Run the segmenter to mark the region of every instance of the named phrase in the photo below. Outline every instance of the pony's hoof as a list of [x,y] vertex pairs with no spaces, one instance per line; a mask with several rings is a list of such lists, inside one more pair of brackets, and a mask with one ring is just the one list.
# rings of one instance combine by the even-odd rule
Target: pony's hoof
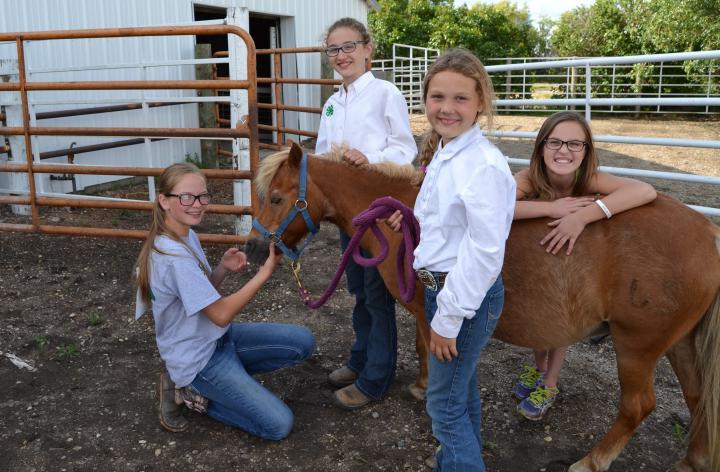
[[691,464],[686,457],[684,460],[676,464],[672,470],[675,472],[710,472],[710,466],[708,461],[702,461],[698,464]]
[[579,461],[573,464],[569,467],[568,472],[597,472],[597,469],[593,469],[589,467],[586,463],[587,462],[586,458],[584,458]]
[[416,400],[420,401],[424,401],[425,399],[426,389],[418,386],[416,384],[412,384],[410,385],[409,385],[408,389],[410,393]]
[[676,464],[675,465],[673,469],[674,472],[695,472],[695,469],[690,466],[685,462],[684,461]]

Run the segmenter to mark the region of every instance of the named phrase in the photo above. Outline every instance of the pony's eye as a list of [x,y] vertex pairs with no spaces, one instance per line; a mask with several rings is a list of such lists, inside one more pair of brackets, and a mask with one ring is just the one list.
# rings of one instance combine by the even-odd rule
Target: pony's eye
[[279,205],[282,201],[282,197],[272,196],[270,199],[271,204],[275,205]]

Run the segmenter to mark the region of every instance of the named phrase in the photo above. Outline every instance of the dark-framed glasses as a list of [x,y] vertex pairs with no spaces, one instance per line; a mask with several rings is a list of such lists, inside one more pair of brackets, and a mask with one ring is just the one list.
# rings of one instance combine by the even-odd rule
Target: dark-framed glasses
[[355,41],[347,42],[337,47],[327,47],[325,50],[326,55],[330,57],[337,56],[341,50],[347,54],[354,52],[356,50],[357,44],[367,44],[368,41],[362,40]]
[[207,205],[210,203],[212,196],[210,193],[204,193],[199,195],[195,195],[190,193],[182,193],[178,194],[165,194],[166,196],[171,197],[178,197],[179,203],[183,206],[190,206],[194,205],[195,201],[199,201],[201,205]]
[[587,146],[587,142],[577,140],[565,141],[559,139],[553,138],[549,138],[544,140],[545,146],[549,149],[553,150],[557,150],[561,149],[563,145],[566,145],[568,150],[572,152],[578,152],[583,150]]

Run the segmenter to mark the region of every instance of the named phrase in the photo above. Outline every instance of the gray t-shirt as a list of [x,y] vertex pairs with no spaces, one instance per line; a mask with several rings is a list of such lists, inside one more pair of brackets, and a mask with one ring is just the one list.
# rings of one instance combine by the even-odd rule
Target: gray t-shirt
[[[156,339],[159,352],[174,383],[179,387],[183,387],[191,383],[195,377],[205,366],[214,352],[217,340],[224,335],[229,327],[222,328],[216,325],[200,311],[222,297],[219,294],[200,265],[200,260],[209,270],[210,267],[196,234],[190,229],[186,242],[197,257],[190,253],[186,247],[165,236],[158,236],[155,241],[155,246],[166,254],[152,251],[150,263],[150,282],[153,314],[155,321]],[[136,312],[136,318],[140,316],[145,309],[139,303]]]

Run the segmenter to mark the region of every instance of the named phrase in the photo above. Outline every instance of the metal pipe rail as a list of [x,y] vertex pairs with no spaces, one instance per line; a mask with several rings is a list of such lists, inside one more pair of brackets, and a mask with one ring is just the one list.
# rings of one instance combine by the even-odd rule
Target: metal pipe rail
[[695,60],[716,59],[720,58],[720,50],[709,51],[701,51],[681,53],[674,53],[628,56],[614,56],[579,59],[560,60],[532,62],[517,64],[507,64],[486,66],[486,69],[489,73],[514,70],[526,70],[556,68],[564,68],[576,66],[582,67],[600,65],[628,64],[654,62],[665,62],[691,60]]
[[[603,142],[633,144],[656,145],[680,147],[692,147],[703,148],[720,149],[720,141],[681,139],[668,138],[624,136],[606,135],[598,135],[593,137],[593,141],[598,142]],[[534,139],[537,137],[537,132],[511,131],[489,131],[483,130],[483,134],[502,138],[503,137],[523,138]]]
[[[51,202],[36,195],[34,172],[47,173],[58,172],[80,174],[125,175],[131,176],[158,175],[163,170],[155,168],[47,165],[33,163],[32,136],[52,136],[59,135],[92,136],[173,137],[249,138],[250,171],[215,171],[205,172],[209,177],[250,179],[255,173],[259,163],[257,116],[256,63],[254,42],[248,33],[239,27],[227,25],[185,26],[98,29],[0,33],[0,41],[14,42],[17,50],[18,72],[19,82],[0,83],[0,91],[14,91],[20,93],[23,127],[3,127],[3,135],[24,135],[25,147],[25,164],[0,164],[0,171],[28,173],[29,196],[23,202],[30,205],[32,222],[28,225],[0,224],[0,230],[62,234],[73,234],[127,237],[145,237],[146,231],[69,227],[41,225],[38,207]],[[248,52],[247,65],[247,80],[215,80],[109,81],[45,82],[28,82],[24,46],[26,41],[154,36],[198,35],[236,34],[245,44]],[[111,90],[204,89],[217,90],[237,87],[248,91],[248,118],[246,124],[239,124],[232,129],[214,128],[89,128],[67,127],[38,127],[30,125],[28,91],[76,90]],[[243,242],[245,237],[223,235],[203,235],[204,240],[218,242]],[[251,205],[252,213],[257,212],[258,202],[254,198]],[[251,179],[251,194],[256,195],[255,183]],[[136,205],[127,201],[129,208]],[[166,102],[179,100],[175,98]]]
[[[121,111],[136,110],[142,110],[143,104],[141,103],[129,103],[124,105],[120,105],[96,107],[61,110],[46,112],[40,112],[35,114],[36,120],[51,119],[78,116],[82,116],[94,114],[98,114]],[[168,102],[166,103],[156,102],[147,103],[148,108],[163,107],[163,106],[182,105],[186,104],[186,102]]]
[[[67,156],[104,150],[140,144],[142,144],[146,141],[142,138],[135,139],[115,141],[84,146],[66,148],[50,151],[40,152],[38,156],[40,160],[44,160],[58,157]],[[149,141],[154,142],[163,140],[166,138],[153,138]]]
[[[310,53],[324,53],[324,47],[297,47],[295,48],[281,48],[259,49],[255,52],[259,55],[269,54],[273,56],[274,77],[262,77],[257,79],[257,84],[272,84],[274,88],[275,103],[258,103],[258,108],[274,110],[275,125],[258,125],[258,130],[267,130],[276,132],[276,138],[274,143],[259,143],[260,148],[279,150],[283,148],[284,134],[294,134],[307,137],[318,137],[316,132],[284,127],[284,120],[282,111],[291,111],[305,113],[319,114],[323,111],[321,107],[313,107],[286,105],[282,103],[282,84],[324,85],[339,85],[343,81],[332,79],[290,78],[282,78],[281,54]],[[229,125],[229,120],[220,117],[220,113],[216,104],[216,121],[218,125]],[[227,57],[228,51],[218,51],[213,53],[213,57]],[[214,79],[226,79],[217,75],[217,69],[213,68]],[[218,153],[222,155],[228,155],[219,148]]]
[[[82,236],[87,237],[107,237],[137,239],[146,239],[148,234],[147,230],[135,230],[66,226],[31,224],[22,224],[0,223],[0,231],[49,234]],[[197,235],[202,242],[214,244],[243,244],[248,241],[248,236],[216,234],[201,233]]]
[[[94,166],[67,164],[33,164],[32,171],[40,173],[63,173],[72,174],[95,175],[146,176],[160,176],[165,168],[138,167]],[[253,174],[253,170],[233,170],[211,169],[201,169],[201,171],[207,178],[214,179],[250,179]],[[0,171],[20,173],[29,173],[29,169],[25,164],[19,163],[0,163]]]
[[[149,211],[153,209],[153,202],[127,201],[96,199],[54,198],[36,196],[36,201],[42,206],[65,207],[91,208],[102,209],[120,209]],[[244,215],[251,214],[251,207],[243,206],[212,204],[207,207],[206,213],[236,215]],[[0,204],[30,204],[30,196],[13,196],[0,196]]]

